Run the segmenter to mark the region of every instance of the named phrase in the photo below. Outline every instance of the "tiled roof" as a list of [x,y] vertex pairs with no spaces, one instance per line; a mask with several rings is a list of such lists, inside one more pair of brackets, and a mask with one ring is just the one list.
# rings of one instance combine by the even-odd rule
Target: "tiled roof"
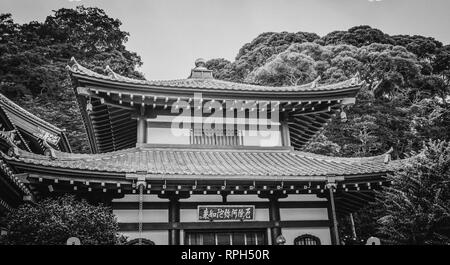
[[267,180],[288,177],[292,179],[305,177],[313,179],[319,177],[325,177],[329,175],[343,176],[350,175],[360,175],[391,172],[393,168],[384,155],[374,157],[354,159],[350,158],[340,158],[321,156],[303,152],[295,152],[288,148],[276,149],[259,148],[249,149],[220,149],[198,148],[185,146],[181,148],[153,147],[134,148],[103,154],[72,154],[55,151],[53,157],[34,154],[21,150],[14,156],[2,155],[8,161],[29,165],[39,165],[48,168],[72,169],[101,172],[128,173],[144,172],[152,175],[189,177],[194,176],[199,177],[204,176],[221,179],[234,177]]
[[[44,140],[62,150],[70,152],[71,150],[68,140],[65,134],[65,130],[57,127],[50,123],[43,120],[16,104],[5,96],[0,93],[0,123],[3,123],[3,129],[8,130],[15,130],[17,133],[19,138],[26,147],[26,148],[30,150],[30,148],[24,139],[29,140],[32,138],[36,140]],[[21,131],[26,132],[24,135]],[[19,127],[22,131],[18,130]]]
[[347,88],[358,87],[362,84],[357,77],[340,82],[331,84],[321,85],[317,84],[317,82],[313,82],[306,84],[294,86],[282,86],[278,87],[270,86],[263,86],[251,84],[230,82],[211,78],[193,78],[170,80],[144,80],[134,79],[122,76],[114,72],[107,66],[106,69],[109,74],[108,75],[104,75],[97,73],[82,66],[72,59],[71,64],[68,69],[71,73],[106,81],[111,81],[135,85],[154,87],[177,88],[192,88],[214,90],[248,91],[263,92],[309,92],[332,91],[336,91]]
[[13,102],[9,99],[0,93],[0,106],[8,115],[10,119],[12,119],[13,123],[18,124],[24,126],[24,120],[32,126],[40,126],[48,129],[52,131],[58,133],[65,131],[43,120],[31,113],[21,107]]
[[25,194],[29,195],[30,194],[32,193],[30,191],[17,176],[15,176],[13,172],[10,168],[4,161],[0,159],[0,177],[2,177],[2,175],[9,179],[10,182],[12,183]]

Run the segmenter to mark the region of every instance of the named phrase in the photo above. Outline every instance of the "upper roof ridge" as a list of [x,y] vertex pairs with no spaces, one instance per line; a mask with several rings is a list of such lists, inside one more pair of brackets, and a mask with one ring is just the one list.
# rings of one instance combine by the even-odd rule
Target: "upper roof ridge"
[[380,155],[364,157],[336,157],[324,155],[316,154],[310,152],[298,151],[292,151],[297,155],[313,158],[321,160],[331,161],[340,163],[353,164],[367,163],[377,161],[381,163],[388,163],[391,161],[390,154],[393,150],[392,146],[388,151]]
[[252,84],[215,79],[212,75],[212,70],[207,69],[205,60],[200,58],[201,59],[196,60],[196,67],[192,69],[191,74],[188,78],[184,79],[158,80],[143,80],[126,77],[116,73],[108,65],[105,68],[109,75],[100,74],[80,65],[73,56],[67,68],[71,73],[76,73],[104,80],[118,81],[133,84],[167,87],[194,88],[199,88],[221,90],[238,90],[261,91],[321,91],[336,90],[360,86],[365,82],[360,80],[358,72],[351,78],[342,81],[329,84],[319,84],[319,77],[315,80],[306,84],[286,86],[272,86]]

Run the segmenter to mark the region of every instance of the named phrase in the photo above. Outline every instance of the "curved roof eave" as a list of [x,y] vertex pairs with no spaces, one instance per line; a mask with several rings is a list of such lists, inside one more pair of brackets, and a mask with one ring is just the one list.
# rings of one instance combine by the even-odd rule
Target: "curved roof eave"
[[210,78],[193,78],[170,80],[142,80],[134,79],[122,76],[114,72],[109,67],[105,67],[110,75],[102,75],[86,68],[77,63],[73,58],[67,68],[72,78],[79,84],[86,84],[101,87],[105,89],[128,91],[126,92],[144,93],[177,94],[199,92],[214,94],[226,94],[232,93],[233,96],[241,95],[256,96],[254,95],[285,98],[300,97],[322,97],[340,95],[344,94],[350,97],[354,97],[364,83],[359,80],[359,75],[357,74],[352,78],[331,84],[318,84],[318,79],[307,84],[292,86],[281,86],[277,87],[271,86],[265,86],[242,83],[237,83]]
[[[233,178],[233,176],[239,176],[245,179],[274,181],[272,180],[287,181],[322,180],[331,175],[342,177],[381,175],[394,171],[397,167],[401,167],[401,163],[390,164],[388,160],[382,160],[381,156],[362,158],[356,160],[342,159],[331,157],[320,156],[304,152],[296,152],[291,150],[271,149],[264,148],[235,150],[235,149],[220,150],[221,154],[227,161],[223,162],[210,163],[199,157],[215,157],[219,151],[214,149],[194,148],[185,147],[181,148],[161,147],[154,146],[150,148],[135,148],[100,154],[71,154],[63,152],[54,151],[52,156],[35,154],[19,149],[12,155],[1,153],[4,160],[23,169],[30,170],[42,168],[47,172],[56,172],[69,171],[73,174],[85,174],[93,176],[111,175],[122,176],[139,172],[143,172],[156,178],[170,177],[172,179],[190,179],[199,177],[213,179]],[[161,155],[169,157],[173,155],[182,160],[164,161],[165,165],[161,165]],[[201,169],[186,162],[192,159],[197,159],[195,163],[201,165]],[[246,171],[242,173],[243,161],[253,161],[245,164]],[[274,161],[267,167],[267,160]],[[123,168],[119,165],[128,165]],[[225,168],[224,164],[231,166]],[[141,161],[146,161],[143,165]]]

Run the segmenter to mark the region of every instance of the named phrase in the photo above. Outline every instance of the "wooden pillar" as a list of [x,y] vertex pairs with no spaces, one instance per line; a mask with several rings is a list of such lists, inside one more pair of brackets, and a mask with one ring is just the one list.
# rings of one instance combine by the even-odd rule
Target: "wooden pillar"
[[175,196],[171,196],[170,198],[169,196],[169,214],[168,219],[170,227],[169,230],[169,245],[180,245],[180,230],[174,226],[180,222],[180,206],[179,197]]
[[227,200],[228,192],[222,192],[221,194],[222,198],[222,202],[225,203],[227,203]]
[[331,240],[333,245],[340,245],[339,234],[337,220],[335,204],[334,197],[334,193],[333,191],[335,184],[327,184],[328,192],[329,190],[328,199],[329,204],[328,207],[328,215],[330,220],[332,224],[330,228],[331,236]]
[[147,122],[145,117],[143,116],[139,116],[137,119],[137,142],[138,144],[142,144],[146,143],[147,126]]
[[265,193],[258,195],[258,197],[263,198],[267,198],[269,201],[269,219],[272,224],[270,228],[269,226],[268,233],[269,231],[270,235],[268,242],[271,242],[271,244],[276,245],[276,238],[282,234],[281,223],[280,212],[279,201],[277,201],[281,198],[286,198],[288,194],[284,194],[280,192],[277,192],[274,194]]
[[269,196],[269,218],[273,225],[271,228],[271,240],[272,244],[276,245],[276,240],[279,235],[281,235],[280,218],[280,210],[279,206],[278,197],[276,196]]
[[288,118],[288,116],[284,111],[279,118],[280,124],[280,130],[282,145],[285,146],[291,146],[290,137],[290,133],[288,123],[289,116]]
[[288,125],[286,121],[282,121],[281,124],[281,135],[282,145],[285,146],[289,146],[291,145],[290,140],[290,134]]

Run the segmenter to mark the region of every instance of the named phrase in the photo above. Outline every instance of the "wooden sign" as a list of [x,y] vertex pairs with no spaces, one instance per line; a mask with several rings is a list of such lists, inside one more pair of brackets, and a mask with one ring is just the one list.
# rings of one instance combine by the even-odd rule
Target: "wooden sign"
[[198,207],[198,212],[199,220],[220,221],[237,221],[254,220],[255,210],[255,206],[243,205],[203,205]]

